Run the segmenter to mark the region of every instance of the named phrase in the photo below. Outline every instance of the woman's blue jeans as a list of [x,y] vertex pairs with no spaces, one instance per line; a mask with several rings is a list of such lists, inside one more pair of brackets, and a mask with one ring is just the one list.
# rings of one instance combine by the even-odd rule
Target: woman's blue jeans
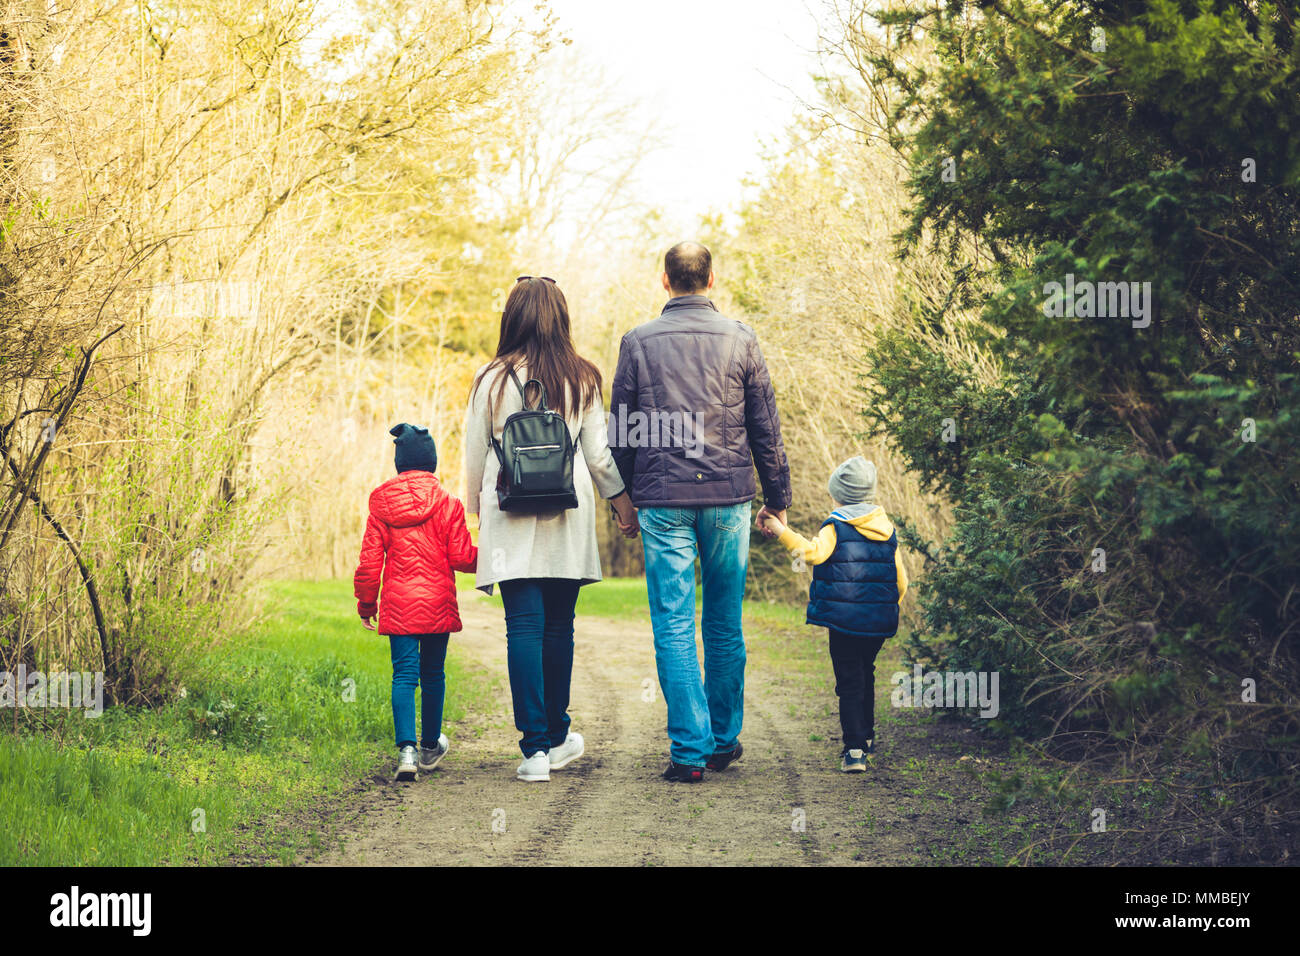
[[567,737],[570,719],[567,713],[574,651],[574,611],[580,585],[577,580],[532,578],[501,581],[500,586],[505,611],[508,669],[516,728],[521,732],[520,748],[525,757],[560,746]]
[[443,633],[424,635],[390,635],[390,647],[393,670],[392,691],[392,707],[397,747],[416,746],[415,707],[415,687],[421,687],[422,746],[436,747],[440,735],[445,693],[445,677],[444,666],[449,634]]

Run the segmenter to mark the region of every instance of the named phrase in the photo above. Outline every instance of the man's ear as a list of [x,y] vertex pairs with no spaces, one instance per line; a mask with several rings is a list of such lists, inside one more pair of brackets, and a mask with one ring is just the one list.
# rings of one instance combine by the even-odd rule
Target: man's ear
[[661,275],[661,282],[664,290],[670,292],[672,291],[667,272],[665,270]]
[[715,272],[711,269],[709,276],[708,282],[705,290],[712,290],[715,284],[716,276]]

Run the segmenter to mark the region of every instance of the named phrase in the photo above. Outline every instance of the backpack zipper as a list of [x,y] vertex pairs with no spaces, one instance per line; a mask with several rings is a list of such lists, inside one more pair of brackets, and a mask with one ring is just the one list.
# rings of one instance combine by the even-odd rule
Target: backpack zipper
[[514,449],[512,474],[513,484],[520,484],[522,481],[522,459],[521,452],[536,450],[558,450],[562,446],[558,444],[544,444],[542,445],[518,446]]

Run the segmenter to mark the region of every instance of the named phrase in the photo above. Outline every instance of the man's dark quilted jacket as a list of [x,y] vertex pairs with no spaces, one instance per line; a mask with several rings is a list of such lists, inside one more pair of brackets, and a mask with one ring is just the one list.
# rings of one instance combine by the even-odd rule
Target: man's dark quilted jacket
[[772,385],[753,328],[722,315],[705,295],[687,295],[670,299],[659,317],[630,331],[623,339],[612,391],[609,422],[610,446],[626,486],[636,507],[692,507],[734,504],[754,499],[756,468],[765,503],[772,510],[786,509],[791,499],[790,477]]

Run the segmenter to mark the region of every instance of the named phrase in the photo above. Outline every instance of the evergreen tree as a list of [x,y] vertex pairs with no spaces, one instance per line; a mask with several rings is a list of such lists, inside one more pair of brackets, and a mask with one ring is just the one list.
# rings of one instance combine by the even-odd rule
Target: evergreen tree
[[[916,653],[942,667],[1001,671],[1003,720],[1080,752],[1115,751],[1165,763],[1172,787],[1218,789],[1219,822],[1253,829],[1260,841],[1244,853],[1277,853],[1298,815],[1300,585],[1300,418],[1300,52],[1294,40],[1298,4],[1176,0],[1063,3],[1012,0],[954,3],[877,15],[898,42],[921,36],[935,56],[907,59],[881,52],[872,64],[879,82],[901,93],[889,130],[909,160],[910,222],[900,238],[904,251],[933,241],[955,250],[975,239],[982,250],[950,297],[954,309],[973,304],[976,290],[996,289],[977,303],[988,330],[982,345],[1008,370],[995,386],[982,385],[962,363],[924,348],[903,330],[884,337],[872,351],[874,389],[867,414],[874,432],[890,435],[912,470],[955,503],[957,520],[948,541],[932,544]],[[945,317],[930,310],[916,320],[941,326]]]

